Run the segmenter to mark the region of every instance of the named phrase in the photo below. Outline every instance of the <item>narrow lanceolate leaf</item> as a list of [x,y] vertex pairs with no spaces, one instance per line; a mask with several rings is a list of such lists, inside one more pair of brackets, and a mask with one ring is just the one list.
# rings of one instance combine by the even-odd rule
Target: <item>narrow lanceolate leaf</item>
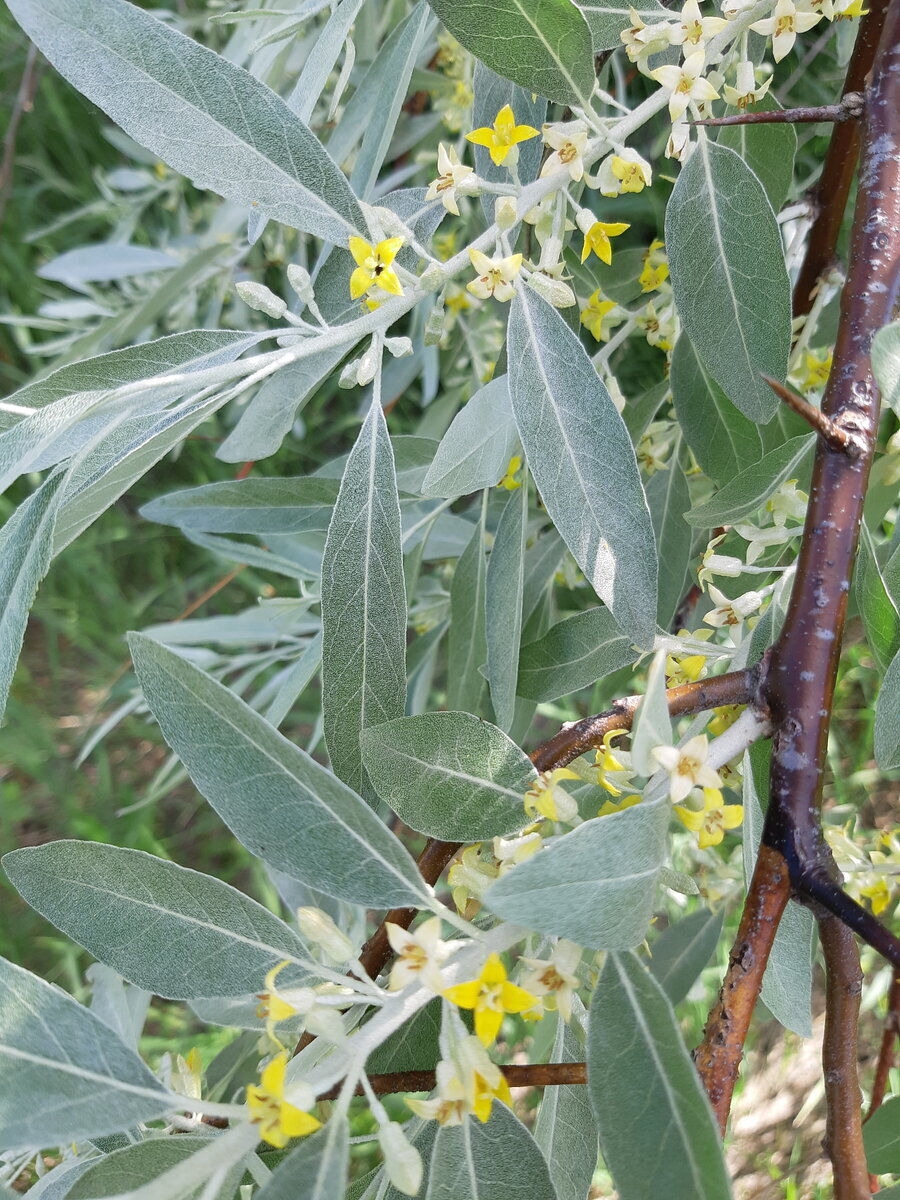
[[896,413],[900,415],[900,320],[879,330],[873,340],[871,352],[873,373],[884,400]]
[[562,103],[583,105],[588,101],[594,85],[592,39],[586,20],[572,0],[501,0],[488,4],[481,0],[429,0],[434,11],[463,46],[498,74],[510,79],[529,91]]
[[684,1043],[676,1017],[662,990],[634,953],[609,955],[592,999],[588,1032],[588,1089],[599,1129],[602,1152],[621,1200],[645,1200],[651,1196],[666,1196],[668,1200],[725,1200],[732,1195],[715,1118]]
[[[116,1197],[126,1190],[133,1192],[156,1179],[166,1171],[176,1168],[192,1156],[210,1146],[210,1137],[182,1133],[175,1137],[164,1136],[125,1146],[97,1159],[66,1193],[66,1200],[99,1200],[104,1197]],[[209,1200],[232,1200],[243,1174],[243,1165],[235,1164],[226,1174],[221,1187]],[[193,1192],[195,1198],[200,1192]]]
[[444,1126],[439,1128],[435,1141],[426,1200],[558,1200],[546,1163],[530,1132],[502,1103],[498,1101],[493,1104],[489,1121],[485,1124],[467,1119],[461,1126]]
[[358,742],[363,729],[403,716],[406,696],[405,645],[407,609],[403,569],[400,513],[393,453],[381,407],[374,400],[347,461],[324,549],[321,590],[323,637],[322,696],[325,738],[334,771],[346,784],[365,795],[368,791]]
[[515,714],[515,698],[522,624],[525,542],[527,526],[527,481],[520,489],[510,494],[500,519],[486,573],[485,598],[485,612],[487,655],[487,675],[492,703],[497,723],[503,730],[510,730]]
[[139,851],[88,842],[61,841],[10,852],[2,861],[9,879],[28,903],[97,958],[140,987],[166,998],[182,999],[214,995],[239,995],[259,989],[267,971],[283,960],[306,959],[307,953],[297,934],[265,908],[219,880]]
[[349,1126],[346,1116],[336,1116],[311,1136],[304,1139],[279,1165],[257,1193],[258,1200],[333,1200],[345,1194],[349,1164]]
[[487,649],[485,626],[485,590],[486,568],[484,544],[486,500],[482,507],[482,515],[470,542],[457,562],[450,590],[450,605],[451,621],[449,633],[447,703],[451,710],[478,713],[484,689],[485,681],[480,669],[486,661]]
[[687,336],[682,333],[673,351],[670,376],[672,394],[677,416],[686,441],[703,471],[718,484],[723,485],[763,455],[762,441],[756,424],[745,417],[728,399],[699,361]]
[[654,908],[657,878],[665,857],[670,810],[669,801],[643,802],[624,811],[587,821],[532,858],[512,869],[490,888],[484,900],[485,906],[501,917],[545,933],[562,936],[593,949],[623,949],[635,947],[644,939]]
[[892,661],[885,674],[877,702],[874,741],[875,760],[881,770],[892,770],[900,765],[900,652]]
[[232,200],[258,208],[279,222],[343,245],[350,234],[366,230],[362,215],[350,186],[314,135],[280,98],[256,78],[125,0],[11,0],[9,7],[19,23],[57,70],[137,141],[202,188],[208,188]]
[[651,646],[656,628],[657,570],[655,538],[631,440],[610,396],[577,337],[557,311],[528,287],[520,287],[512,304],[509,326],[510,385],[514,412],[530,470],[550,516],[594,590],[609,607],[623,632],[642,648]]
[[868,525],[862,524],[858,556],[853,578],[853,591],[863,622],[868,642],[882,671],[886,668],[900,648],[900,614],[888,589],[877,560],[875,548]]
[[274,867],[333,896],[371,907],[420,905],[429,894],[409,853],[355,793],[281,734],[228,689],[163,646],[139,634],[129,638],[133,662],[146,699],[168,743],[180,757],[198,789],[247,848]]
[[665,235],[675,300],[684,327],[701,362],[728,397],[750,420],[769,421],[780,403],[760,377],[760,372],[785,379],[791,334],[790,288],[779,230],[771,204],[755,174],[734,151],[701,137],[696,150],[681,172],[666,210]]
[[513,832],[525,824],[523,797],[537,775],[530,760],[502,730],[465,712],[435,712],[402,719],[365,731],[362,738],[364,764],[378,793],[410,828],[445,841],[474,842]]
[[634,662],[637,656],[629,638],[621,633],[609,609],[605,607],[596,607],[571,616],[553,626],[541,639],[523,646],[520,656],[517,692],[521,696],[540,703],[573,693]]
[[422,494],[426,496],[456,497],[496,485],[505,473],[518,444],[518,436],[510,402],[508,378],[504,375],[490,381],[470,399],[456,416],[442,439],[422,486]]
[[0,531],[0,717],[4,712],[12,680],[24,638],[29,612],[39,585],[50,565],[53,547],[53,534],[61,498],[62,475],[53,475],[19,506]]
[[683,464],[685,457],[680,437],[668,463],[668,469],[655,472],[647,482],[646,493],[657,544],[660,548],[658,588],[657,621],[661,628],[668,629],[686,591],[692,546],[693,532],[683,517],[691,505],[690,494]]
[[139,512],[146,519],[198,532],[244,534],[286,534],[326,528],[338,491],[338,483],[333,479],[313,477],[256,477],[203,485],[161,497],[144,506]]
[[[586,1200],[597,1163],[598,1151],[597,1131],[586,1088],[580,1084],[545,1088],[534,1126],[534,1137],[547,1162],[558,1200]],[[584,1057],[584,1049],[572,1023],[566,1023],[560,1017],[552,1055],[552,1062],[581,1062]]]
[[672,1005],[676,1005],[685,997],[713,954],[722,930],[724,912],[716,914],[706,908],[700,908],[669,926],[653,944],[650,970]]
[[60,1145],[118,1131],[163,1115],[170,1107],[168,1094],[136,1054],[125,1046],[103,1022],[65,993],[10,962],[0,959],[0,1150],[19,1150],[48,1145]]
[[592,35],[594,51],[597,52],[621,46],[620,33],[633,24],[632,12],[636,10],[639,17],[645,24],[652,24],[665,18],[666,12],[665,8],[654,0],[638,0],[633,8],[621,0],[575,0],[585,17]]
[[690,509],[684,517],[691,526],[709,529],[736,523],[755,511],[789,478],[808,472],[808,462],[811,458],[815,435],[810,433],[793,438],[745,469],[718,489],[711,499]]
[[672,744],[672,729],[666,694],[666,652],[662,650],[655,654],[648,672],[646,691],[638,706],[633,727],[632,744],[632,762],[639,773],[648,776],[652,775],[658,766],[651,753],[656,746]]

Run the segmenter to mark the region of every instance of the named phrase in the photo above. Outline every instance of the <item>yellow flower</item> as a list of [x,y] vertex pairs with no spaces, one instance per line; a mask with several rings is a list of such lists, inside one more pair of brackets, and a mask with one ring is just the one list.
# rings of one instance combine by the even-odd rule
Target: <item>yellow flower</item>
[[552,771],[542,773],[525,795],[524,802],[525,812],[532,821],[537,814],[554,821],[572,822],[577,816],[577,805],[573,797],[558,785],[560,781],[566,779],[578,779],[577,775],[567,768],[557,768]]
[[[502,165],[518,143],[539,136],[539,131],[528,125],[516,125],[512,108],[507,104],[499,111],[492,127],[481,127],[465,135],[467,140],[475,144],[487,147],[494,165]],[[516,152],[510,163],[515,162]]]
[[651,184],[652,174],[650,165],[640,154],[629,148],[623,148],[621,154],[613,154],[604,159],[599,168],[597,178],[600,191],[605,196],[614,196],[624,193],[638,193]]
[[499,1067],[491,1061],[481,1043],[474,1037],[466,1037],[457,1044],[453,1052],[453,1059],[438,1062],[436,1072],[436,1097],[428,1100],[408,1098],[406,1104],[416,1115],[424,1119],[435,1119],[441,1125],[460,1125],[469,1112],[484,1124],[489,1119],[493,1098],[498,1098],[508,1105],[512,1103],[509,1086]]
[[598,289],[590,296],[586,308],[582,310],[580,321],[588,329],[596,340],[604,342],[609,340],[612,325],[619,324],[624,318],[622,311],[614,301],[602,299],[602,292]]
[[499,866],[490,860],[490,848],[480,843],[466,848],[458,860],[451,865],[448,875],[448,882],[451,888],[451,894],[458,911],[470,919],[474,916],[480,906],[480,901],[487,889],[499,876]]
[[491,258],[475,248],[469,247],[470,260],[478,276],[466,285],[469,292],[480,299],[487,299],[492,296],[500,302],[508,302],[514,294],[513,281],[519,274],[524,256],[520,253],[500,258]]
[[636,805],[640,803],[641,797],[637,795],[625,796],[621,801],[606,800],[598,811],[598,816],[604,816],[614,814]]
[[734,829],[741,825],[743,818],[743,805],[724,804],[721,790],[713,787],[704,787],[704,808],[698,811],[688,809],[680,805],[675,805],[674,810],[683,824],[690,830],[699,833],[699,846],[701,850],[719,844],[723,839],[725,830]]
[[706,662],[706,657],[702,655],[691,655],[684,657],[668,655],[666,659],[666,677],[668,686],[673,687],[689,682],[695,682],[702,675]]
[[712,735],[717,737],[733,724],[743,710],[743,705],[736,704],[717,707],[713,711],[714,715],[708,724],[707,728]]
[[583,263],[593,251],[606,265],[611,264],[612,256],[611,238],[620,235],[630,228],[630,224],[620,223],[606,223],[595,220],[592,211],[583,208],[577,215],[576,222],[584,237],[584,241],[581,257]]
[[391,265],[405,240],[401,237],[394,237],[383,240],[375,246],[356,236],[350,236],[349,241],[349,249],[357,265],[350,278],[350,293],[353,300],[361,297],[371,288],[376,287],[393,295],[403,295],[403,288]]
[[284,1100],[284,1081],[288,1055],[285,1051],[278,1055],[264,1068],[259,1085],[252,1085],[247,1088],[247,1103],[252,1122],[260,1125],[260,1135],[263,1140],[278,1148],[283,1148],[290,1139],[308,1135],[320,1127],[321,1121]]
[[847,5],[844,9],[836,13],[834,17],[835,21],[857,18],[867,15],[869,11],[862,8],[863,0],[851,0],[851,3]]
[[266,1033],[276,1044],[281,1045],[280,1041],[275,1035],[274,1031],[277,1024],[297,1014],[298,1010],[280,996],[275,985],[276,977],[290,961],[285,959],[269,971],[265,977],[266,991],[256,995],[260,1003],[256,1009],[256,1016],[266,1021]]
[[461,1008],[474,1010],[474,1022],[476,1035],[484,1046],[488,1046],[496,1040],[505,1013],[521,1013],[538,1005],[538,998],[522,988],[508,982],[507,972],[499,956],[494,952],[488,958],[478,979],[455,985],[444,992],[444,997]]
[[[625,729],[615,729],[607,732],[603,737],[602,748],[597,750],[595,758],[595,765],[597,773],[597,783],[613,796],[619,797],[622,793],[621,789],[615,785],[620,783],[624,785],[630,782],[633,774],[630,764],[630,756],[626,753],[620,751],[621,759],[613,753],[613,741],[627,733]],[[606,776],[611,773],[620,774],[621,778],[611,782]]]
[[890,891],[887,882],[883,877],[870,884],[859,889],[860,895],[870,900],[873,914],[878,917],[890,904]]
[[504,488],[511,491],[520,488],[522,485],[521,481],[515,478],[522,465],[522,460],[521,456],[513,456],[510,460],[505,474],[499,482],[497,486]]
[[817,354],[808,352],[804,354],[804,369],[800,376],[799,382],[803,390],[813,390],[822,387],[827,381],[832,367],[833,357],[833,351],[828,351],[821,354]]
[[662,284],[669,277],[669,270],[664,248],[664,243],[660,240],[654,240],[643,257],[643,267],[638,279],[642,292],[646,293],[659,289]]

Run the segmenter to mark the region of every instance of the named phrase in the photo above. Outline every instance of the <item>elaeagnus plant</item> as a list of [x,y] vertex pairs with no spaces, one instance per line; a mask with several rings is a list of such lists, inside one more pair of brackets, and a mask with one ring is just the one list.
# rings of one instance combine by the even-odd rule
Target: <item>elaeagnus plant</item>
[[[829,725],[847,615],[880,678],[873,751],[880,772],[900,768],[900,323],[900,0],[726,0],[720,8],[588,0],[294,0],[189,13],[113,0],[7,0],[40,54],[119,127],[112,136],[150,180],[183,176],[222,202],[183,190],[171,205],[206,205],[192,236],[143,245],[139,205],[109,241],[66,252],[44,274],[87,295],[48,369],[0,404],[0,478],[32,485],[0,534],[0,694],[6,699],[34,595],[53,558],[196,429],[212,430],[208,454],[235,466],[236,478],[157,496],[141,515],[177,529],[199,549],[272,578],[258,605],[233,615],[156,625],[129,638],[136,688],[121,712],[147,711],[173,752],[156,792],[186,776],[273,880],[282,916],[212,875],[132,849],[70,839],[12,851],[2,865],[21,897],[94,957],[88,1006],[11,962],[0,962],[0,1150],[7,1184],[49,1150],[59,1162],[30,1191],[49,1200],[250,1200],[452,1200],[721,1199],[732,1194],[721,1142],[756,1000],[790,1030],[809,1035],[814,959],[824,958],[826,1143],[839,1200],[868,1196],[877,1176],[900,1171],[900,1100],[884,1104],[900,1002],[896,983],[863,1136],[857,1040],[861,979],[858,938],[900,970],[900,942],[891,931],[900,838],[830,814]],[[241,1031],[212,1062],[168,1053],[152,1071],[138,1051],[151,996],[187,1003],[197,1023]],[[686,997],[740,911],[721,990],[692,1057],[679,1020]],[[343,451],[309,475],[292,474],[306,405]],[[301,744],[280,732],[301,696],[319,712]],[[103,284],[128,281],[115,313],[103,309]],[[253,471],[284,445],[282,475]]]

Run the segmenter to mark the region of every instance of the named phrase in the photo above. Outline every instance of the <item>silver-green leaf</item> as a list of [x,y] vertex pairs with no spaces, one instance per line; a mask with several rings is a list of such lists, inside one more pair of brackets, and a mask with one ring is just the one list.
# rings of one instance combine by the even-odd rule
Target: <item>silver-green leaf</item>
[[529,287],[519,287],[511,309],[508,338],[511,392],[514,412],[530,470],[550,516],[594,590],[609,607],[623,632],[644,649],[652,644],[656,628],[657,566],[655,537],[632,443],[622,420],[581,343],[558,312]]
[[403,569],[400,512],[393,454],[381,406],[374,399],[356,442],[347,460],[323,553],[321,596],[323,634],[322,699],[325,739],[335,773],[354,790],[370,796],[361,756],[360,735],[365,728],[403,716],[406,697],[406,629],[407,607]]
[[509,396],[508,378],[504,375],[492,380],[472,396],[456,416],[442,439],[422,486],[422,494],[426,496],[456,497],[496,485],[505,472],[518,443],[518,436]]
[[500,1102],[495,1102],[488,1122],[484,1124],[468,1119],[460,1126],[444,1126],[439,1128],[434,1144],[426,1200],[558,1200],[546,1163],[532,1136],[513,1113]]
[[526,823],[522,798],[537,776],[531,761],[502,730],[465,712],[433,712],[394,721],[365,731],[362,737],[363,760],[370,777],[381,798],[413,829],[446,841],[473,842],[515,832]]
[[36,1146],[59,1145],[122,1130],[165,1114],[171,1107],[170,1096],[136,1054],[124,1045],[102,1021],[64,992],[10,962],[0,958],[0,1150],[32,1150]]
[[554,625],[538,640],[522,647],[519,663],[518,695],[541,703],[573,693],[634,662],[637,656],[629,638],[621,633],[609,609],[605,607],[595,607],[570,616]]
[[784,380],[791,340],[790,288],[779,230],[771,204],[755,174],[734,151],[701,137],[693,154],[682,170],[666,209],[665,234],[673,289],[680,318],[701,362],[728,397],[750,420],[769,421],[780,403],[759,375],[765,373]]
[[732,1195],[719,1132],[673,1011],[661,987],[634,953],[609,954],[593,996],[588,1027],[588,1090],[598,1125],[602,1152],[621,1200],[642,1200],[659,1195],[671,1200],[725,1200]]
[[170,650],[148,638],[133,634],[129,640],[133,662],[147,702],[169,744],[177,753],[197,787],[246,847],[276,868],[338,898],[376,908],[427,903],[429,894],[408,851],[352,790],[277,731],[232,692]]
[[525,544],[527,525],[527,480],[520,489],[510,494],[501,515],[486,572],[485,593],[485,624],[487,655],[487,676],[496,722],[502,729],[509,730],[514,720],[517,677],[522,626]]

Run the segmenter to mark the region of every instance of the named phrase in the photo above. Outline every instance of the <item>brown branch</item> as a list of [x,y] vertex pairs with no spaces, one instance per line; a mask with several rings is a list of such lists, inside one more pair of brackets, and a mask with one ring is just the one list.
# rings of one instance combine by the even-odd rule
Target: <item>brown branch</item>
[[857,91],[844,94],[840,103],[831,105],[751,112],[742,112],[738,114],[724,117],[699,119],[687,123],[692,125],[713,126],[730,126],[756,124],[808,123],[827,122],[843,122],[860,118],[863,114],[864,102],[863,95]]
[[761,372],[761,377],[776,395],[811,426],[825,441],[830,448],[852,455],[857,455],[861,450],[859,443],[851,433],[837,425],[818,408],[771,376]]
[[23,114],[31,111],[39,77],[38,57],[35,45],[30,43],[20,84],[3,142],[3,154],[0,163],[0,226],[2,223],[12,186],[18,130]]
[[858,1080],[858,1025],[862,980],[858,950],[851,930],[831,914],[820,917],[818,926],[826,967],[826,998],[825,1023],[822,1055],[827,1112],[824,1146],[832,1162],[835,1200],[868,1200],[871,1194],[862,1133],[861,1095]]
[[[793,298],[793,313],[795,317],[808,314],[818,282],[831,265],[835,257],[838,238],[859,154],[861,121],[845,121],[835,124],[819,182],[809,198],[816,214],[809,232],[805,256],[795,284]],[[844,84],[844,94],[862,92],[875,56],[890,0],[870,0],[867,15],[862,18]]]
[[894,1061],[894,1041],[900,1037],[900,971],[895,970],[888,996],[887,1009],[882,1037],[873,1083],[868,1113],[865,1119],[869,1120],[882,1104],[886,1092],[889,1073]]
[[773,942],[791,891],[787,865],[782,855],[766,846],[761,846],[725,977],[716,1003],[708,1017],[703,1041],[694,1054],[695,1063],[723,1135],[726,1127],[732,1096],[743,1054],[743,1048]]
[[[500,1068],[510,1087],[582,1085],[587,1082],[587,1064],[583,1062],[561,1062],[544,1064],[507,1065]],[[436,1085],[436,1072],[432,1070],[412,1070],[410,1071],[372,1075],[368,1077],[368,1082],[374,1092],[379,1095],[406,1092],[430,1092]],[[335,1088],[318,1098],[322,1100],[335,1099],[341,1090],[339,1083]],[[366,1094],[360,1084],[354,1093],[358,1096]]]

